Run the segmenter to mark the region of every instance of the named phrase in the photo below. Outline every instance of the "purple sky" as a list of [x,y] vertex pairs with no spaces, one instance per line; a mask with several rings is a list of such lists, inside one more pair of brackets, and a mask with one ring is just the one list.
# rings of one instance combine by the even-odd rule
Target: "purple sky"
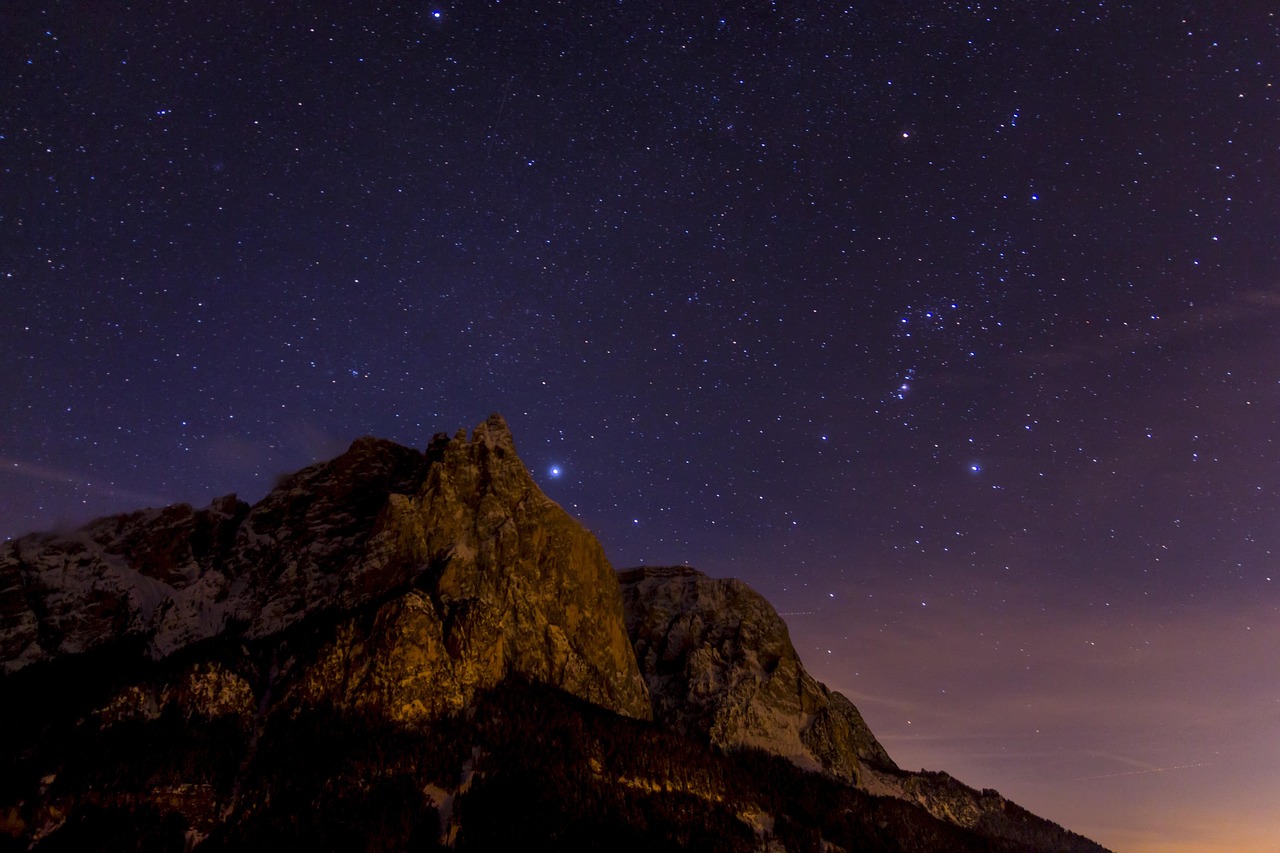
[[0,423],[0,536],[68,524],[146,504],[262,496],[276,478],[370,433],[418,446],[500,410],[543,488],[599,535],[616,566],[681,562],[748,581],[778,605],[813,673],[854,699],[895,759],[987,787],[1120,851],[1276,851],[1280,794],[1280,576],[1280,334],[1280,21],[1269,3],[1095,3],[620,4],[588,12],[583,4],[179,4],[132,10],[69,2],[0,12],[0,351],[7,416]]

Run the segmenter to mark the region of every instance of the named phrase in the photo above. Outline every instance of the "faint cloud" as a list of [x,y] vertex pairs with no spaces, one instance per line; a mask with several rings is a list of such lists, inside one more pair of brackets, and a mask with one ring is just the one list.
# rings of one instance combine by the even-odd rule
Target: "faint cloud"
[[1103,330],[1092,338],[1070,342],[1063,346],[1025,353],[1020,358],[1046,367],[1057,368],[1104,360],[1141,349],[1168,345],[1179,341],[1202,337],[1205,333],[1246,322],[1258,321],[1280,311],[1280,289],[1251,289],[1235,293],[1218,302],[1203,306],[1190,306],[1175,312]]
[[304,456],[311,461],[318,461],[332,458],[344,452],[358,435],[338,436],[311,422],[299,420],[285,424],[281,429],[283,444],[289,457]]
[[225,434],[212,437],[205,447],[206,458],[217,470],[239,472],[249,472],[259,476],[262,472],[276,468],[280,463],[280,453],[271,442],[246,438],[240,435]]
[[117,487],[108,483],[94,482],[93,478],[81,472],[58,468],[30,461],[0,456],[0,474],[36,481],[70,486],[84,493],[127,501],[131,503],[151,506],[164,505],[171,502],[169,498],[153,493],[136,491]]
[[205,457],[209,464],[224,474],[224,478],[237,483],[254,481],[270,483],[307,465],[332,458],[346,450],[352,437],[342,439],[307,421],[296,421],[281,425],[274,438],[251,438],[239,433],[229,433],[213,436],[205,446]]

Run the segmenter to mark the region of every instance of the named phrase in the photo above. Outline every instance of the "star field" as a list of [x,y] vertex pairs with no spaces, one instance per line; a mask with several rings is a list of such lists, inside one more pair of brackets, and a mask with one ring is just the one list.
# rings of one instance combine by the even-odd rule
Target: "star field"
[[6,10],[0,32],[0,394],[0,536],[152,504],[264,495],[276,478],[372,433],[415,446],[501,411],[541,486],[600,537],[614,565],[681,563],[747,580],[784,612],[806,665],[856,702],[899,764],[947,770],[1119,850],[1271,850],[1276,820],[1280,537],[1280,15],[1267,4],[1060,2],[578,4],[518,2],[161,5],[158,9],[53,2]]

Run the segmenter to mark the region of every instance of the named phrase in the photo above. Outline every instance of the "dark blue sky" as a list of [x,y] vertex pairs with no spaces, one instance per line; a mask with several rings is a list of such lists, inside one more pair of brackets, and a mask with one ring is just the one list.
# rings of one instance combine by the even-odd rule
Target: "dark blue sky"
[[[651,3],[133,4],[66,3],[23,4],[0,13],[0,394],[0,536],[151,504],[264,494],[276,477],[372,433],[416,446],[502,411],[543,488],[599,534],[615,564],[684,562],[751,582],[786,612],[807,663],[858,703],[899,762],[948,769],[1123,850],[1170,849],[1173,837],[1235,851],[1280,832],[1268,810],[1213,795],[1235,778],[1276,797],[1275,776],[1276,679],[1249,671],[1277,638],[1280,460],[1275,443],[1280,397],[1280,22],[1267,3]],[[1022,744],[1044,719],[1053,747]],[[1239,709],[1225,721],[1190,698]],[[1241,831],[1196,835],[1214,821]],[[969,749],[978,734],[1001,749]]]

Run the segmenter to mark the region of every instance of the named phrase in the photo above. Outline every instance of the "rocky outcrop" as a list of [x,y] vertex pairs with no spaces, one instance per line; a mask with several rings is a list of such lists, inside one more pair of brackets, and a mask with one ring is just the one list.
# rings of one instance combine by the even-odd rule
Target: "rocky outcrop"
[[0,559],[0,664],[5,672],[113,646],[141,647],[158,660],[206,639],[264,641],[318,616],[337,626],[315,655],[283,662],[275,700],[370,708],[406,722],[464,706],[475,692],[513,674],[552,685],[623,714],[648,718],[650,703],[626,635],[617,584],[599,543],[539,490],[517,456],[505,421],[494,415],[468,436],[437,437],[425,454],[381,439],[359,439],[345,454],[292,475],[252,508],[228,495],[202,511],[184,505],[101,519],[71,534],[34,534],[9,543]]
[[394,578],[404,573],[397,563],[427,566],[416,582],[418,587],[381,608],[368,628],[359,618],[345,622],[300,683],[295,695],[308,702],[323,700],[344,707],[380,706],[397,719],[412,720],[464,707],[477,690],[494,685],[510,674],[545,683],[629,716],[649,718],[649,699],[623,626],[622,603],[613,573],[598,542],[537,488],[515,453],[510,435],[501,419],[491,417],[468,441],[464,435],[432,444],[427,473],[416,495],[391,494],[369,547],[383,572]]
[[131,684],[116,692],[104,706],[94,710],[91,717],[96,723],[106,728],[124,723],[155,720],[172,711],[184,718],[200,717],[211,719],[232,716],[247,724],[251,722],[258,708],[253,687],[244,676],[216,660],[195,663],[183,668],[164,681]]
[[644,567],[620,574],[628,630],[654,703],[655,719],[682,732],[702,738],[723,748],[754,747],[788,758],[799,765],[826,771],[843,780],[856,783],[863,766],[886,769],[896,768],[851,702],[813,679],[802,666],[782,619],[767,601],[744,583],[731,579],[712,579],[689,567]]

